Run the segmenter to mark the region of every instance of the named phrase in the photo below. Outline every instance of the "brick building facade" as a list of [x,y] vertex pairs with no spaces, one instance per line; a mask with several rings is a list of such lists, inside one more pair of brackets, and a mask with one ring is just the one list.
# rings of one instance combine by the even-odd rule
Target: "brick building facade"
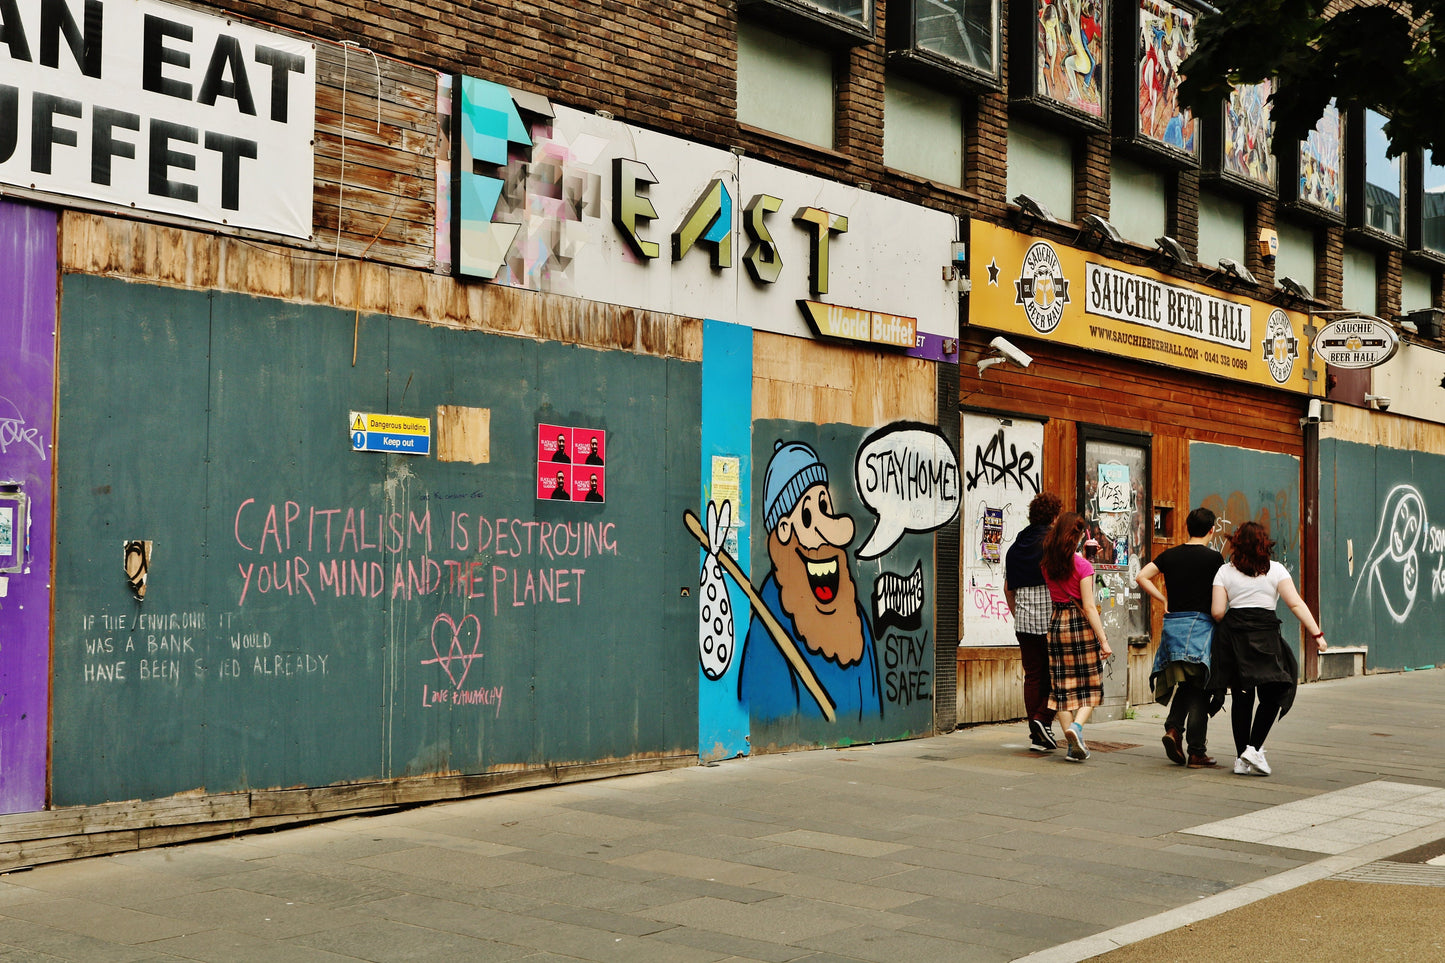
[[[944,22],[919,2],[215,4],[72,5],[19,3],[0,83],[21,92],[30,139],[1,162],[0,241],[16,254],[0,275],[19,361],[0,382],[11,465],[0,489],[4,707],[0,824],[20,865],[369,809],[789,748],[879,741],[1018,717],[1018,662],[996,575],[1029,493],[1052,487],[1116,535],[1109,609],[1130,642],[1109,709],[1144,701],[1152,620],[1127,575],[1180,534],[1189,505],[1213,499],[1233,517],[1272,520],[1311,598],[1352,598],[1323,614],[1374,640],[1386,627],[1407,640],[1382,665],[1434,657],[1424,631],[1434,603],[1387,549],[1368,553],[1364,577],[1317,520],[1328,506],[1345,539],[1369,543],[1377,509],[1424,525],[1432,462],[1398,468],[1399,452],[1439,452],[1442,415],[1417,386],[1445,374],[1429,331],[1402,329],[1408,367],[1304,375],[1314,314],[1342,305],[1385,317],[1441,301],[1440,260],[1424,243],[1307,209],[1273,188],[1219,184],[1206,157],[1153,149],[1125,130],[1138,11],[1180,19],[1184,5],[958,0]],[[1138,333],[1147,318],[1085,311],[1087,275],[1254,322],[1205,346],[1187,335]],[[1074,43],[1074,82],[1099,85],[1096,114],[1049,102],[1014,60],[1050,57],[1049,37]],[[1136,205],[1151,209],[1188,258],[1167,262],[1152,238],[1090,234]],[[1262,237],[1289,233],[1317,301],[1289,300]],[[1360,466],[1368,452],[1371,497],[1341,508],[1322,465]],[[1004,335],[1033,357],[1029,366],[983,364]],[[1198,261],[1222,237],[1250,278]],[[1300,424],[1321,395],[1338,403],[1338,429]],[[1064,199],[1056,218],[1020,206],[1036,184]],[[1019,263],[1047,249],[1046,295]],[[1032,45],[1022,32],[1061,16],[1076,20]],[[1398,395],[1392,416],[1364,406],[1384,389]],[[1102,498],[1102,480],[1123,481],[1123,502]],[[1372,304],[1345,298],[1366,276]]]

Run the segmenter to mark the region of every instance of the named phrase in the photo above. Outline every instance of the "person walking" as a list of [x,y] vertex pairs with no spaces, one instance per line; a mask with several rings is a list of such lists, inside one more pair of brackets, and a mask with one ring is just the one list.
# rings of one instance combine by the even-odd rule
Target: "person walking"
[[1082,728],[1103,697],[1103,661],[1112,655],[1096,602],[1093,566],[1077,551],[1088,528],[1083,516],[1069,511],[1059,516],[1044,540],[1041,567],[1053,605],[1048,635],[1048,652],[1051,692],[1047,703],[1061,723],[1068,745],[1067,758],[1078,763],[1088,759],[1090,754]]
[[[1140,570],[1135,580],[1142,591],[1165,607],[1158,648],[1149,679],[1157,703],[1169,706],[1162,740],[1167,757],[1174,763],[1196,769],[1214,767],[1217,761],[1207,755],[1208,697],[1207,687],[1215,625],[1211,612],[1214,575],[1224,563],[1221,553],[1209,546],[1216,520],[1215,512],[1200,506],[1186,516],[1187,540],[1164,551]],[[1165,592],[1159,590],[1154,580],[1163,575]]]
[[1287,570],[1270,556],[1275,544],[1264,525],[1246,521],[1230,538],[1231,560],[1217,571],[1213,580],[1211,613],[1218,623],[1212,655],[1211,689],[1229,688],[1231,695],[1231,720],[1237,756],[1233,771],[1237,774],[1268,776],[1272,771],[1262,748],[1274,722],[1288,712],[1295,696],[1299,671],[1293,647],[1284,641],[1275,608],[1282,598],[1322,653],[1328,647],[1322,631],[1299,594]]
[[1048,705],[1050,686],[1047,636],[1052,610],[1051,598],[1040,567],[1045,535],[1061,510],[1061,498],[1050,492],[1041,492],[1031,500],[1028,510],[1029,525],[1020,532],[1005,556],[1005,598],[1012,617],[1024,675],[1023,692],[1031,751],[1048,752],[1059,746],[1051,728],[1055,713]]

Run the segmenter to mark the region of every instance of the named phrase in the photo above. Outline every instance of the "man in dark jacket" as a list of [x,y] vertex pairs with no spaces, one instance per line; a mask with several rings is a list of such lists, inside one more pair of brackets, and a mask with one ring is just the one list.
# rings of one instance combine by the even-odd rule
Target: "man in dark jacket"
[[1044,537],[1062,509],[1061,499],[1053,493],[1043,492],[1033,498],[1029,506],[1029,525],[1021,531],[1005,556],[1005,597],[1014,622],[1024,675],[1024,699],[1032,751],[1047,752],[1057,748],[1058,743],[1051,729],[1054,713],[1047,705],[1050,689],[1047,647],[1047,634],[1053,605],[1040,566]]

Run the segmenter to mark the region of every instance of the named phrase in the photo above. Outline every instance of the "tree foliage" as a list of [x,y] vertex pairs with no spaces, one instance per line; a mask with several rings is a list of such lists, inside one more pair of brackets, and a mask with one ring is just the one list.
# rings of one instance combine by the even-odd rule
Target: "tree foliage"
[[1180,102],[1202,116],[1211,116],[1233,85],[1275,78],[1278,86],[1272,100],[1277,142],[1290,143],[1306,136],[1318,121],[1332,96],[1342,110],[1357,106],[1374,108],[1390,118],[1385,128],[1392,156],[1424,147],[1436,164],[1445,164],[1445,4],[1445,0],[1389,0],[1351,5],[1334,0],[1211,0],[1218,12],[1201,16],[1196,33],[1196,51],[1181,64]]

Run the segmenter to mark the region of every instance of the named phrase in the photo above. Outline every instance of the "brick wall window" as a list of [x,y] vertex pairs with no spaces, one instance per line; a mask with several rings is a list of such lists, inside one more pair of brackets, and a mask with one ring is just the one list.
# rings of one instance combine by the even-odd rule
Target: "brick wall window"
[[904,26],[910,29],[911,46],[991,77],[998,75],[999,15],[997,0],[905,0],[898,5],[901,9],[890,9],[890,22],[901,14],[905,21]]
[[1111,162],[1111,199],[1109,220],[1127,240],[1153,247],[1155,238],[1167,233],[1168,219],[1167,177],[1164,171],[1146,166],[1120,156],[1114,156]]
[[831,149],[834,145],[834,61],[832,52],[782,35],[757,24],[743,21],[738,26],[738,117],[739,123]]
[[1241,264],[1245,263],[1246,255],[1245,231],[1246,227],[1246,212],[1243,204],[1216,194],[1200,193],[1198,207],[1199,220],[1198,262],[1208,266],[1216,265],[1221,258],[1230,258]]
[[894,73],[888,73],[885,82],[884,138],[884,161],[886,166],[911,173],[945,185],[961,187],[963,183],[965,126],[963,106],[959,98]]
[[1374,252],[1346,244],[1343,255],[1343,270],[1342,303],[1345,308],[1371,314],[1376,311],[1377,287],[1377,256]]
[[1010,117],[1008,135],[1007,196],[1011,199],[1021,194],[1027,194],[1042,202],[1059,220],[1074,221],[1073,204],[1075,171],[1072,139],[1060,129],[1048,129]]
[[1400,237],[1404,235],[1403,208],[1403,168],[1402,157],[1386,158],[1388,142],[1383,129],[1388,119],[1378,112],[1366,109],[1362,113],[1363,135],[1352,146],[1363,151],[1364,174],[1363,217],[1356,225],[1393,237]]

